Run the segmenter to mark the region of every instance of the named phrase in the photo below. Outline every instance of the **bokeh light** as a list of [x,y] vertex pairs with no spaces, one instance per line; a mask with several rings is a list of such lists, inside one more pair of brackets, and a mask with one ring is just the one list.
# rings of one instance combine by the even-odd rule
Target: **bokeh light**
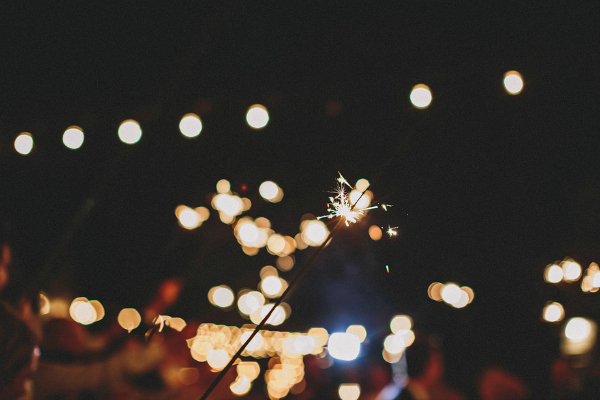
[[518,71],[509,71],[504,74],[504,78],[503,80],[504,86],[507,92],[513,95],[519,94],[522,90],[524,85],[523,80],[521,75]]
[[556,302],[548,302],[545,306],[543,310],[543,319],[548,322],[558,322],[562,320],[565,316],[565,312],[563,307],[560,303]]
[[289,255],[285,256],[280,256],[276,261],[277,268],[282,271],[288,271],[292,269],[295,263],[295,259],[293,255]]
[[329,234],[329,231],[327,227],[322,221],[316,220],[306,220],[301,222],[301,237],[303,242],[310,246],[318,246],[322,244],[326,239]]
[[227,351],[223,349],[219,349],[215,350],[213,349],[208,352],[207,359],[207,363],[215,370],[220,370],[224,368],[230,360],[230,356]]
[[270,275],[272,276],[267,276],[263,279],[260,284],[260,288],[262,292],[266,297],[271,298],[275,298],[280,296],[287,287],[287,283],[279,277]]
[[353,383],[340,384],[338,390],[338,394],[341,400],[357,400],[359,397],[361,392],[359,384]]
[[181,226],[186,229],[191,230],[197,228],[201,222],[200,217],[192,208],[185,207],[185,209],[180,210],[178,217],[178,221]]
[[594,321],[579,317],[574,317],[569,320],[564,329],[564,335],[561,341],[561,353],[569,355],[579,355],[588,353],[593,350],[597,339],[597,325]]
[[544,274],[544,278],[547,282],[552,283],[557,283],[561,281],[562,281],[564,274],[563,270],[559,265],[553,264],[549,264],[546,268]]
[[[239,376],[245,376],[251,381],[255,380],[259,376],[260,372],[260,367],[258,363],[253,361],[241,361],[237,366],[237,372]],[[245,342],[245,340],[242,341]]]
[[413,322],[411,317],[406,315],[398,315],[393,317],[390,323],[390,327],[392,332],[395,333],[402,330],[408,330],[412,329]]
[[223,285],[213,287],[209,290],[208,295],[209,301],[214,305],[221,308],[226,308],[232,305],[235,298],[232,289],[225,285]]
[[350,361],[356,359],[360,352],[360,339],[355,335],[347,333],[341,333],[337,332],[330,335],[328,343],[328,351],[331,356],[336,359],[346,361]]
[[249,108],[246,115],[246,120],[249,126],[255,129],[260,129],[265,127],[269,121],[269,115],[267,109],[263,106],[259,104],[255,104],[250,107]]
[[416,84],[412,89],[410,95],[410,100],[413,105],[417,108],[422,109],[427,108],[430,104],[432,100],[432,95],[430,89],[427,85],[421,84]]
[[360,192],[362,192],[366,190],[370,185],[370,182],[366,179],[363,178],[358,180],[355,185],[355,189]]
[[124,308],[119,312],[117,320],[120,326],[130,332],[139,326],[141,322],[141,317],[139,313],[136,309],[132,308]]
[[195,137],[199,135],[202,129],[202,123],[198,115],[193,113],[189,113],[184,115],[180,121],[179,126],[180,132],[186,137],[191,138]]
[[270,202],[275,203],[280,202],[283,198],[283,191],[275,182],[271,181],[264,181],[259,187],[259,192],[261,196],[266,200]]
[[129,119],[122,122],[118,129],[118,135],[120,139],[123,143],[130,144],[135,144],[140,140],[142,135],[142,131],[140,125],[135,120]]
[[571,282],[575,281],[581,277],[582,271],[580,264],[570,259],[567,259],[561,263],[564,275],[563,278],[565,282]]
[[23,155],[28,155],[32,151],[33,147],[33,139],[31,134],[27,132],[23,132],[18,135],[14,142],[14,147],[17,152]]
[[237,305],[240,312],[245,315],[251,315],[262,307],[265,303],[265,298],[263,294],[259,292],[255,291],[250,291],[252,292],[247,292],[241,295],[238,299]]
[[346,329],[346,333],[352,334],[358,337],[361,343],[364,342],[367,336],[367,332],[365,327],[361,325],[351,325]]
[[84,141],[84,134],[81,128],[77,126],[71,126],[64,131],[63,138],[63,144],[68,148],[73,149],[77,149],[81,147]]
[[391,354],[399,354],[403,352],[406,347],[405,341],[402,335],[396,334],[389,334],[384,340],[384,349]]
[[442,298],[446,303],[451,304],[457,303],[461,298],[462,292],[456,284],[450,283],[446,284],[441,293]]
[[428,294],[431,299],[440,302],[443,300],[441,294],[442,290],[444,289],[445,285],[439,282],[433,282],[428,288]]
[[231,189],[231,185],[229,181],[225,179],[222,179],[217,182],[216,187],[217,193],[221,194],[228,193],[229,193],[230,189]]
[[368,232],[369,236],[372,240],[377,241],[381,239],[383,234],[381,229],[380,227],[376,225],[372,225],[371,227],[370,225]]
[[249,392],[252,387],[252,382],[247,376],[243,375],[239,375],[230,385],[230,389],[233,394],[239,396],[243,396]]
[[87,325],[95,322],[96,318],[96,311],[94,307],[88,302],[78,302],[74,308],[73,312],[74,320],[82,324]]

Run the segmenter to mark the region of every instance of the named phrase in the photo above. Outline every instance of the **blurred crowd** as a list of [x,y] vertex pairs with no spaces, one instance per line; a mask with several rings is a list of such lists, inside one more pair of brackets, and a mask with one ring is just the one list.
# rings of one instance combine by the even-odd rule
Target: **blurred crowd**
[[[9,230],[4,227],[0,234],[0,399],[54,400],[109,399],[199,399],[218,375],[208,364],[194,360],[191,355],[187,340],[195,336],[199,322],[189,321],[182,330],[146,323],[143,335],[131,335],[116,323],[101,332],[91,332],[87,327],[68,318],[40,318],[38,289],[28,284],[15,268]],[[302,388],[289,394],[288,398],[303,399],[339,399],[339,381],[360,383],[360,399],[377,400],[411,399],[422,400],[460,400],[471,398],[486,400],[510,400],[543,398],[560,400],[600,398],[599,371],[590,364],[584,368],[565,357],[560,357],[541,374],[548,374],[548,388],[544,394],[536,393],[518,375],[498,366],[488,366],[472,378],[473,388],[464,394],[446,382],[444,353],[441,345],[434,337],[419,332],[414,343],[406,349],[400,361],[390,365],[379,356],[366,363],[366,369],[347,369],[342,380],[317,356],[304,356],[304,378]],[[169,280],[162,283],[144,311],[144,315],[162,315],[176,301],[182,283],[177,280]],[[211,394],[210,399],[238,399],[229,388],[237,376],[233,367]],[[255,387],[242,398],[250,399],[268,399],[264,385],[258,379]]]

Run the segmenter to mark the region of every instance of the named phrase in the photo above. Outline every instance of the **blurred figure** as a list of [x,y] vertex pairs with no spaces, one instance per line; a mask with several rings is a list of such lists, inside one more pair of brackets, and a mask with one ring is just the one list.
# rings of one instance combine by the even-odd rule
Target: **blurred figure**
[[[418,336],[414,343],[405,350],[406,366],[405,371],[400,371],[397,366],[395,373],[400,375],[405,374],[404,380],[401,376],[395,376],[395,380],[399,382],[406,381],[405,386],[396,398],[398,400],[464,400],[465,397],[447,385],[444,380],[444,361],[442,352],[438,345],[428,338]],[[402,366],[401,362],[394,364],[395,365]]]
[[11,225],[0,217],[0,300],[8,304],[13,311],[22,319],[38,338],[41,336],[41,325],[38,317],[39,307],[39,293],[31,284],[29,279],[23,275],[22,271],[16,268],[12,242],[11,243],[12,235]]
[[523,400],[527,398],[528,390],[523,381],[516,376],[498,367],[489,367],[480,375],[478,383],[478,391],[480,400]]
[[0,400],[14,400],[27,398],[31,398],[32,394],[32,377],[37,368],[37,362],[39,355],[39,351],[36,338],[34,334],[9,306],[4,303],[0,302]]

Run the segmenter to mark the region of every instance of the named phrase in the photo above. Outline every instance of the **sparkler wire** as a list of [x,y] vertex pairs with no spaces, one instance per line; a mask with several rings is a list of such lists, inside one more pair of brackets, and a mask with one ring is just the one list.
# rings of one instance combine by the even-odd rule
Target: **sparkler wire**
[[[288,286],[281,296],[280,296],[260,323],[256,326],[251,334],[234,355],[228,363],[214,380],[199,400],[205,400],[223,378],[235,362],[241,355],[251,341],[266,324],[267,321],[275,310],[282,302],[304,275],[317,258],[332,239],[334,232],[336,232],[344,219],[340,218],[325,240],[315,251],[299,269],[298,271],[290,281]],[[357,203],[358,203],[368,188],[367,186],[351,207],[349,211],[352,211]]]

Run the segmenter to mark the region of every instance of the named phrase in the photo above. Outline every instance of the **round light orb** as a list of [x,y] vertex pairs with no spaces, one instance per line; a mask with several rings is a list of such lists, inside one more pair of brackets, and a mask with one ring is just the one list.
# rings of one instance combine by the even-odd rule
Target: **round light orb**
[[367,332],[365,327],[361,325],[351,325],[347,328],[346,333],[348,333],[353,334],[358,337],[361,343],[365,340],[367,336]]
[[543,313],[543,317],[545,321],[550,322],[558,322],[564,318],[565,312],[563,307],[560,303],[554,302],[547,304],[544,308]]
[[235,298],[232,290],[228,287],[223,285],[224,286],[217,287],[212,294],[212,299],[215,305],[222,308],[226,308],[230,306],[233,302]]
[[201,223],[199,215],[197,214],[195,210],[186,207],[186,208],[180,211],[178,218],[179,224],[186,229],[191,230],[197,228]]
[[119,314],[117,319],[120,326],[124,329],[128,330],[130,332],[139,326],[141,322],[141,317],[138,311],[132,308],[126,308],[121,310]]
[[398,315],[394,317],[393,317],[390,323],[390,327],[392,332],[395,333],[401,330],[408,330],[412,329],[413,322],[411,317],[406,315]]
[[282,294],[283,290],[283,284],[281,279],[277,276],[266,276],[261,282],[260,287],[261,285],[261,290],[266,297],[273,298],[278,297]]
[[229,181],[225,179],[222,179],[218,181],[216,187],[218,193],[220,194],[227,193],[230,191],[231,187],[231,185]]
[[249,246],[255,246],[258,241],[260,236],[260,232],[257,226],[253,222],[249,222],[242,225],[238,230],[238,235],[240,240],[244,245]]
[[67,148],[72,149],[76,149],[80,148],[84,141],[84,134],[81,128],[75,126],[71,126],[64,131],[63,138],[63,143]]
[[74,310],[74,314],[76,318],[75,321],[81,324],[85,325],[89,325],[97,320],[97,314],[96,310],[93,305],[88,302],[78,302]]
[[403,335],[391,334],[385,338],[384,343],[384,349],[391,354],[398,354],[404,351],[406,345]]
[[188,138],[192,138],[197,136],[201,133],[202,127],[202,123],[198,115],[193,113],[189,113],[184,115],[180,121],[179,125],[180,131],[182,135]]
[[207,362],[211,368],[217,370],[221,370],[226,366],[230,359],[230,357],[226,350],[219,349],[217,350],[210,350],[207,356]]
[[329,233],[327,226],[320,220],[308,220],[302,222],[301,229],[301,237],[304,243],[308,244],[310,246],[318,246],[322,244],[326,239]]
[[580,264],[574,261],[566,261],[562,264],[564,276],[563,280],[569,282],[575,281],[581,277],[582,271]]
[[252,291],[244,294],[240,296],[237,303],[240,312],[246,315],[250,315],[254,313],[260,309],[265,303],[265,298],[262,293],[256,291]]
[[33,147],[33,139],[31,134],[27,132],[23,132],[17,136],[14,142],[14,147],[17,152],[23,155],[28,155],[32,151]]
[[462,308],[469,304],[469,294],[465,291],[461,289],[461,294],[459,299],[455,302],[451,304],[453,307],[458,308]]
[[359,384],[355,383],[349,383],[345,384],[341,384],[338,389],[338,394],[341,400],[357,400],[359,397],[361,392]]
[[521,74],[517,71],[509,71],[504,74],[503,82],[505,89],[509,94],[514,95],[519,94],[522,90],[524,85]]
[[269,181],[265,181],[260,185],[259,190],[260,195],[266,200],[271,201],[277,197],[279,192],[279,188],[277,184],[275,182]]
[[330,335],[328,342],[328,351],[331,356],[336,359],[346,361],[350,361],[356,359],[360,352],[360,346],[361,348],[360,339],[356,335],[347,333],[341,333],[337,332]]
[[463,293],[459,287],[455,284],[451,283],[445,285],[441,292],[441,296],[444,301],[449,304],[454,304],[460,301]]
[[259,104],[255,104],[250,107],[249,108],[246,115],[246,120],[249,126],[254,129],[262,129],[268,124],[269,120],[269,115],[267,109],[263,106]]
[[590,323],[587,319],[580,317],[576,317],[570,319],[565,328],[565,332],[564,333],[567,338],[576,341],[581,341],[587,338],[590,333],[592,328]]
[[564,276],[564,272],[562,268],[558,265],[554,264],[551,264],[546,267],[544,275],[545,280],[550,283],[556,283],[560,282],[563,278]]
[[430,104],[432,100],[432,94],[430,88],[426,85],[422,84],[418,84],[413,87],[410,94],[410,100],[414,107],[421,109],[427,108]]
[[142,131],[140,125],[135,120],[129,119],[122,122],[118,129],[118,135],[121,141],[127,144],[135,144],[140,140],[142,135]]

